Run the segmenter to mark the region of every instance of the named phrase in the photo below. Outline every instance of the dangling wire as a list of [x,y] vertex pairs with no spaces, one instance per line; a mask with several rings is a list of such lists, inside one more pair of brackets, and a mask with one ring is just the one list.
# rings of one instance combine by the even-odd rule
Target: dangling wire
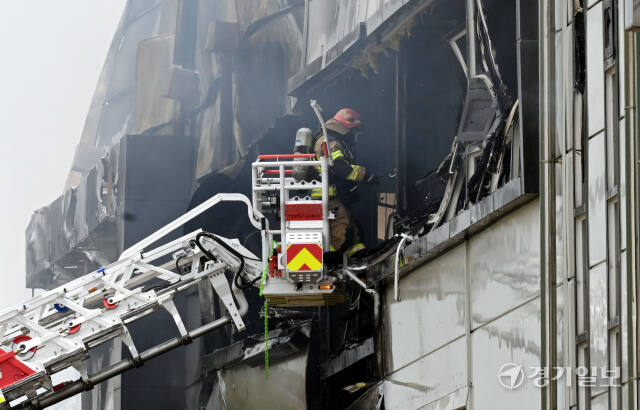
[[[268,380],[268,368],[269,364],[268,351],[268,338],[269,334],[268,321],[268,303],[265,297],[264,306],[264,328],[265,336],[264,334],[265,344],[265,380]],[[265,266],[263,273],[260,279],[260,290],[259,295],[263,297],[264,284],[269,268],[268,262]]]
[[356,292],[357,294],[350,303],[349,308],[349,310],[354,310],[354,309],[359,307],[359,305],[361,294],[361,288],[359,288],[354,291],[354,295]]

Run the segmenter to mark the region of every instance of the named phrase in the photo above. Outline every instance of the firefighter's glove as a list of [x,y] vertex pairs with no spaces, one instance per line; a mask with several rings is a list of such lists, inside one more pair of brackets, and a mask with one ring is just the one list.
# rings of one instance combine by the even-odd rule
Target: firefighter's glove
[[370,184],[375,184],[375,185],[379,184],[379,179],[375,174],[371,173],[367,173],[366,177],[365,178],[365,183]]

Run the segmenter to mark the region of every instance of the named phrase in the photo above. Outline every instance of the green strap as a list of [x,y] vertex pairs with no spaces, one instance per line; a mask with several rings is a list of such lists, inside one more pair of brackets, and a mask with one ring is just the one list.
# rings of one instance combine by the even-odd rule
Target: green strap
[[265,362],[265,380],[268,380],[269,374],[269,362],[268,339],[268,335],[269,331],[268,326],[268,303],[266,299],[265,298],[264,306],[264,310],[265,332],[265,358],[264,356]]
[[[264,313],[265,349],[265,380],[267,380],[269,372],[268,369],[269,364],[268,355],[268,335],[269,331],[268,324],[268,303],[265,297],[264,306]],[[260,282],[260,288],[259,295],[263,297],[264,284],[269,268],[268,262],[265,266]]]

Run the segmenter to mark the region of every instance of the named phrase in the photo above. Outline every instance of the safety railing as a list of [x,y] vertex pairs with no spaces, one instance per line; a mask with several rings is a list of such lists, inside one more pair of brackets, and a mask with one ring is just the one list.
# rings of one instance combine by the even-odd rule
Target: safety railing
[[[315,154],[269,154],[258,156],[257,161],[252,164],[252,194],[253,208],[263,214],[263,206],[274,206],[265,202],[265,194],[269,192],[277,192],[279,209],[280,229],[275,230],[263,229],[263,257],[265,264],[270,251],[270,247],[275,235],[279,236],[279,241],[281,245],[283,260],[287,260],[286,251],[287,247],[286,238],[287,230],[285,206],[292,199],[291,192],[310,192],[320,189],[322,193],[322,199],[323,245],[324,249],[329,249],[329,222],[328,218],[329,212],[328,206],[329,196],[329,165],[326,155],[318,159]],[[319,170],[320,181],[316,179],[297,181],[293,178],[293,167],[308,167]]]

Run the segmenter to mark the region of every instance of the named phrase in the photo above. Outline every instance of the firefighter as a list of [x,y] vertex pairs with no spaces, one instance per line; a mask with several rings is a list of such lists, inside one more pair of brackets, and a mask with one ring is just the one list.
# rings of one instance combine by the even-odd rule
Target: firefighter
[[[354,110],[347,108],[343,108],[324,124],[329,136],[329,154],[334,162],[330,169],[329,208],[334,217],[330,221],[330,242],[332,251],[339,251],[350,257],[356,252],[365,248],[364,244],[361,242],[357,226],[349,210],[344,204],[351,189],[361,183],[377,183],[377,177],[363,166],[356,164],[355,154],[355,146],[359,135],[364,129],[358,113]],[[323,145],[325,138],[320,131],[314,140],[313,149],[317,157],[324,155]],[[311,198],[320,199],[322,195],[321,189],[313,189]]]

